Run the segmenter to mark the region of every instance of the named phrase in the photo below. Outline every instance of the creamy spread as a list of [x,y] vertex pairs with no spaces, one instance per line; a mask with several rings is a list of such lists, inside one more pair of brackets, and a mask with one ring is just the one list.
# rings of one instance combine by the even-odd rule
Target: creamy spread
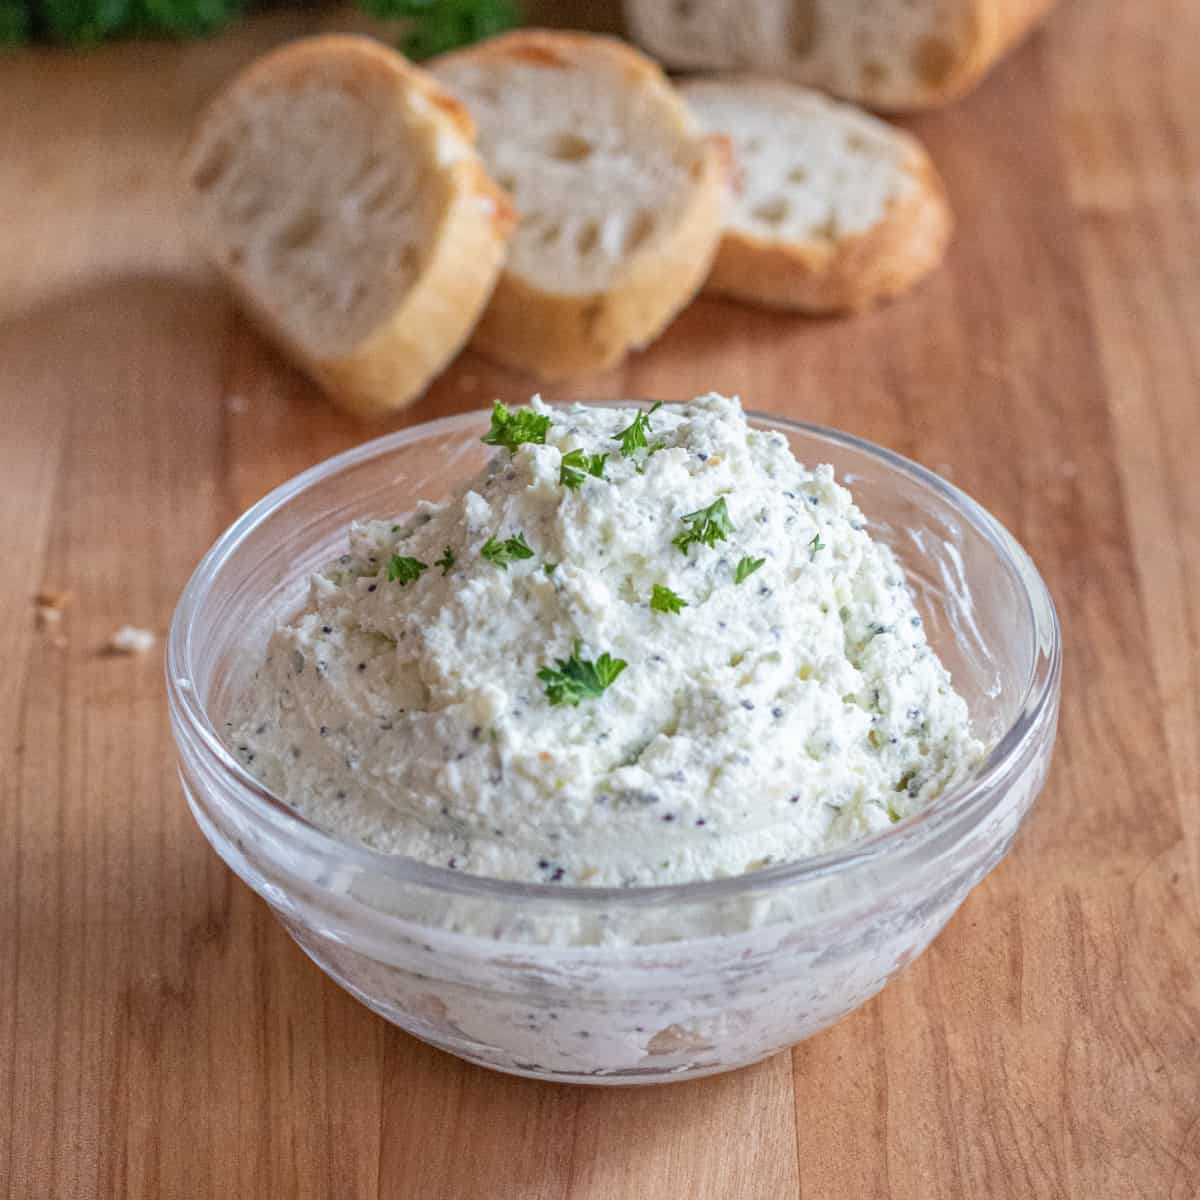
[[227,732],[231,747],[250,772],[306,817],[340,837],[464,872],[534,882],[629,886],[725,877],[822,852],[901,820],[968,775],[983,755],[965,707],[928,643],[901,569],[888,547],[870,538],[864,517],[828,466],[799,465],[781,434],[751,430],[737,401],[711,394],[686,405],[647,409],[532,405],[494,418],[498,449],[487,469],[446,504],[421,503],[411,515],[352,526],[347,552],[313,578],[306,608],[274,633],[264,662],[238,700]]

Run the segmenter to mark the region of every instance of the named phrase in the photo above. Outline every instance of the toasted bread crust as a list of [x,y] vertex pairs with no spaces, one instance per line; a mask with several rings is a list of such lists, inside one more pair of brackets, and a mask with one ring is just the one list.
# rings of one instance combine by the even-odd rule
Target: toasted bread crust
[[[465,108],[433,78],[392,51],[365,37],[330,35],[296,41],[253,62],[216,97],[201,116],[184,157],[184,175],[201,239],[236,296],[261,328],[346,411],[367,419],[392,413],[416,398],[465,343],[497,280],[515,220],[508,196],[488,177],[472,147],[475,126]],[[447,200],[418,275],[385,316],[349,349],[335,355],[322,353],[285,332],[277,314],[287,297],[265,294],[226,253],[219,232],[201,218],[194,177],[204,145],[221,128],[231,105],[254,91],[300,88],[320,79],[351,92],[371,107],[411,106],[415,97],[423,101],[422,116],[463,152],[437,169],[448,172]]]
[[603,36],[522,29],[438,59],[433,66],[465,59],[480,61],[515,59],[557,69],[584,69],[598,58],[621,69],[628,87],[646,87],[661,91],[663,102],[677,107],[681,131],[695,135],[699,150],[690,198],[669,235],[644,252],[633,254],[607,290],[586,295],[547,291],[511,270],[504,271],[472,339],[472,345],[493,359],[550,381],[611,368],[630,350],[648,345],[698,292],[707,275],[719,244],[723,202],[729,175],[729,154],[723,138],[703,136],[688,110],[656,64],[623,42]]
[[943,184],[929,160],[922,160],[911,168],[919,183],[911,195],[891,205],[882,220],[864,234],[842,238],[835,242],[817,241],[788,244],[756,238],[742,231],[726,230],[704,293],[725,296],[764,307],[818,314],[859,311],[902,293],[933,271],[942,261],[953,231],[953,219]]
[[[768,62],[750,51],[734,58],[714,47],[694,44],[684,49],[672,41],[661,11],[670,0],[625,0],[627,21],[639,41],[664,62],[677,69],[724,70],[765,70],[802,84],[819,87],[841,97],[883,112],[912,112],[940,107],[970,92],[998,60],[1046,16],[1057,0],[960,0],[955,17],[962,29],[954,41],[932,33],[917,46],[905,72],[883,72],[872,56],[861,56],[853,79],[820,68],[818,55],[793,58],[790,63]],[[717,0],[693,0],[698,4],[713,3]]]

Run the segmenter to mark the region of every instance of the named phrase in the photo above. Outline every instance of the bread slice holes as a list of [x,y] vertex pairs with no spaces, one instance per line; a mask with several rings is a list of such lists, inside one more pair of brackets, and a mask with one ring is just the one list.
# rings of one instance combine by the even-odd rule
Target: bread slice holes
[[362,162],[347,185],[346,189],[349,193],[359,187],[383,165],[383,161],[376,151],[372,150],[367,152]]
[[360,210],[363,214],[371,216],[380,214],[391,201],[394,194],[393,181],[389,178],[385,178],[378,181],[362,199]]
[[543,227],[540,232],[539,241],[541,245],[547,246],[557,241],[561,235],[562,231],[561,223],[557,221],[549,221]]
[[412,245],[406,245],[401,252],[399,259],[400,269],[404,276],[411,279],[417,275],[420,264],[420,258],[417,248]]
[[817,35],[817,23],[816,0],[795,0],[789,30],[789,39],[792,51],[796,56],[805,57],[812,51]]
[[322,214],[317,209],[303,208],[286,222],[280,232],[278,239],[279,246],[286,250],[297,250],[309,245],[318,237],[324,223]]
[[790,206],[787,200],[781,197],[776,197],[758,204],[752,210],[752,215],[756,220],[769,225],[778,225],[786,219],[790,211]]
[[642,209],[637,212],[626,228],[623,241],[624,254],[628,255],[633,253],[639,249],[648,241],[654,230],[656,223],[655,215],[648,210]]
[[836,241],[838,236],[838,229],[836,217],[831,214],[813,228],[812,235],[815,239],[832,243]]
[[803,184],[807,182],[809,178],[809,172],[803,165],[796,165],[789,170],[786,177],[789,183],[798,184]]
[[861,85],[868,89],[879,87],[887,81],[890,73],[887,66],[878,59],[871,58],[864,61],[860,70],[860,77]]
[[751,137],[746,139],[741,145],[742,151],[747,154],[757,154],[762,150],[763,144],[762,139],[758,137]]
[[926,86],[932,88],[943,86],[954,70],[957,64],[957,56],[953,46],[946,39],[933,35],[929,35],[919,40],[912,57],[912,68],[918,79]]
[[579,230],[576,237],[576,248],[580,256],[586,256],[594,250],[599,242],[600,228],[597,222],[589,219]]
[[694,4],[693,0],[675,0],[672,6],[673,14],[677,19],[686,20],[690,20],[694,14]]
[[229,166],[232,156],[232,147],[227,143],[219,142],[212,147],[193,172],[192,183],[197,191],[206,192],[219,181]]
[[594,147],[592,142],[576,133],[567,130],[556,135],[552,142],[549,152],[551,157],[561,161],[576,162],[584,160],[592,154]]
[[516,184],[516,180],[514,176],[510,174],[497,175],[496,183],[505,191],[511,195],[515,192]]
[[848,152],[852,154],[860,154],[865,152],[868,148],[868,141],[862,134],[856,131],[849,132],[845,139],[845,146]]

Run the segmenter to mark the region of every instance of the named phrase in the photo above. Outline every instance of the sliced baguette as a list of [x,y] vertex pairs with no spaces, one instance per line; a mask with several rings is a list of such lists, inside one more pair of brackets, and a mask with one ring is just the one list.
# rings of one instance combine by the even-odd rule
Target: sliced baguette
[[686,100],[705,126],[729,136],[737,163],[735,197],[728,212],[726,230],[705,291],[767,306],[816,313],[857,310],[904,291],[941,263],[953,224],[943,186],[924,148],[912,136],[850,106],[786,82],[747,78],[689,81],[682,88]]
[[324,36],[293,43],[254,62],[215,99],[201,117],[183,163],[191,213],[204,245],[252,316],[339,406],[360,417],[378,417],[410,403],[465,342],[495,285],[515,220],[508,199],[488,178],[473,147],[474,129],[468,114],[429,75],[366,37]]
[[1056,0],[625,0],[626,19],[636,40],[672,68],[717,71],[748,71],[784,77],[884,111],[909,111],[938,106],[969,91],[990,67],[1049,11]]
[[530,30],[506,35],[434,61],[430,68],[470,109],[478,125],[480,150],[494,177],[511,193],[521,217],[501,279],[473,338],[473,345],[493,358],[550,380],[605,369],[653,339],[702,286],[719,240],[728,163],[721,144],[704,133],[656,65],[623,43],[604,37]]

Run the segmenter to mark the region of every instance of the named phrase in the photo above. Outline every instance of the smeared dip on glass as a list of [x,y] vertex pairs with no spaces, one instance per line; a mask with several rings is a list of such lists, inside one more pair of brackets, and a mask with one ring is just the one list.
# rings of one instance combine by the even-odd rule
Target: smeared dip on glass
[[498,448],[488,467],[447,504],[421,503],[411,515],[352,526],[347,552],[313,578],[306,609],[274,633],[264,662],[235,706],[228,742],[247,770],[300,813],[339,837],[473,874],[536,882],[628,886],[726,877],[822,852],[904,819],[970,773],[984,753],[948,675],[930,648],[901,569],[889,549],[869,537],[863,515],[828,467],[799,465],[782,435],[749,429],[738,401],[713,395],[671,408],[497,407],[487,440]]

